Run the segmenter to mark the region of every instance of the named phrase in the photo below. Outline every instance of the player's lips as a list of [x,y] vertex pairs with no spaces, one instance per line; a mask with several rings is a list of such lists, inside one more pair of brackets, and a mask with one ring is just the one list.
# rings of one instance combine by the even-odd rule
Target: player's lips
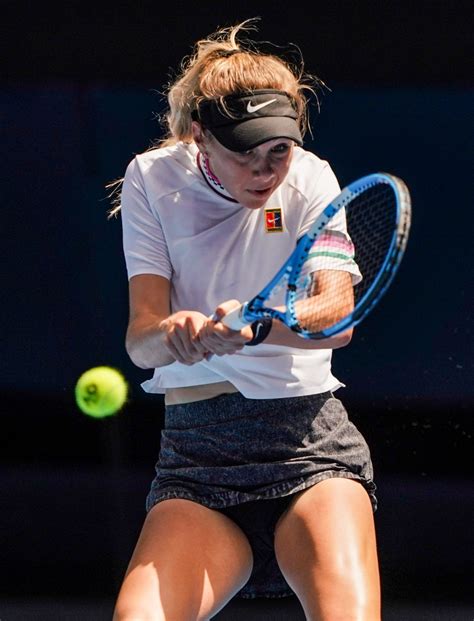
[[273,190],[273,186],[270,187],[261,189],[249,189],[248,191],[258,196],[264,196],[271,193]]

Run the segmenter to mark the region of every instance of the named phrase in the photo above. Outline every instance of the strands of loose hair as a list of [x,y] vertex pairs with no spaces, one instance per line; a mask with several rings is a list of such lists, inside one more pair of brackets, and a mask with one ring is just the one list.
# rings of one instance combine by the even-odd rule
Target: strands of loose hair
[[[318,111],[320,107],[319,94],[328,88],[320,78],[306,72],[302,52],[296,44],[290,44],[285,48],[266,41],[257,42],[245,35],[250,32],[258,30],[257,23],[260,18],[254,17],[233,26],[221,27],[214,33],[196,42],[191,53],[183,58],[175,75],[171,77],[164,89],[156,92],[167,104],[167,110],[154,116],[163,129],[162,137],[154,141],[147,151],[170,146],[180,142],[191,143],[193,139],[191,114],[203,99],[219,99],[225,108],[224,97],[235,92],[249,93],[258,89],[275,88],[286,92],[291,99],[298,115],[298,123],[303,136],[307,131],[312,135],[308,112],[309,100],[314,98]],[[106,189],[110,190],[108,197],[112,205],[108,217],[116,216],[120,209],[122,177],[107,184]]]

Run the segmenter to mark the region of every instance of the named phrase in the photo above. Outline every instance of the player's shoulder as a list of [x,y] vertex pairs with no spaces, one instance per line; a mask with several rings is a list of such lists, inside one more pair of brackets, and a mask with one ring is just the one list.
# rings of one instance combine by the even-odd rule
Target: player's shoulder
[[293,156],[289,172],[287,176],[287,183],[303,195],[312,194],[317,186],[330,184],[332,186],[337,179],[328,160],[322,158],[315,153],[306,149],[299,147],[295,147]]
[[165,147],[156,147],[135,155],[128,164],[127,168],[126,175],[131,176],[140,176],[146,183],[155,181],[159,179],[161,183],[165,181],[172,185],[187,183],[191,180],[189,173],[195,174],[196,170],[196,145],[181,143]]
[[312,175],[321,173],[330,166],[329,162],[319,156],[314,152],[301,147],[295,147],[290,171],[291,173],[300,177],[305,174],[310,174]]

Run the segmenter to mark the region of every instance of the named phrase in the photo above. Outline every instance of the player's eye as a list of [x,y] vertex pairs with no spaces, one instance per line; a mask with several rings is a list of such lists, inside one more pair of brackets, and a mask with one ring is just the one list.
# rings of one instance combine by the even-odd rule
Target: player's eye
[[279,154],[286,154],[290,149],[292,144],[288,143],[284,142],[285,143],[280,143],[276,145],[271,149],[272,153]]
[[254,155],[254,150],[247,150],[249,151],[244,151],[235,153],[235,158],[238,163],[247,165],[251,159]]

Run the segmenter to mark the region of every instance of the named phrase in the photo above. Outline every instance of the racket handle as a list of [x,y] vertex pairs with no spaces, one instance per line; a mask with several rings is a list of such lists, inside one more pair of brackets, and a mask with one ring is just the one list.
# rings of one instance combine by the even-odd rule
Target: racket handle
[[233,330],[240,330],[248,325],[250,325],[252,322],[244,319],[243,312],[246,304],[244,304],[234,309],[220,319],[221,322],[228,327]]

